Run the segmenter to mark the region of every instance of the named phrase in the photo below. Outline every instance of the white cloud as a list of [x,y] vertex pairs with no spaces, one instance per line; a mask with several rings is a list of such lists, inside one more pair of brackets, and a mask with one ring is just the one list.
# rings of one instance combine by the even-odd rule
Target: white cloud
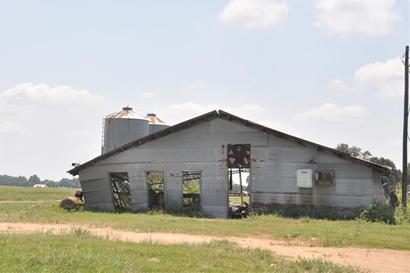
[[332,80],[329,84],[329,88],[334,90],[339,91],[346,93],[357,93],[358,91],[357,89],[344,83],[344,82],[338,79],[334,80]]
[[219,16],[220,21],[226,23],[233,23],[245,28],[267,28],[276,25],[282,21],[287,17],[289,8],[285,2],[281,1],[281,2],[274,0],[231,0]]
[[105,99],[101,96],[87,90],[64,86],[51,86],[44,84],[22,83],[0,93],[0,114],[3,118],[0,122],[0,154],[13,156],[0,156],[0,165],[3,171],[11,175],[30,175],[36,173],[43,178],[58,179],[68,176],[65,172],[73,161],[82,162],[98,155],[100,149],[99,145],[101,140],[101,120],[105,113]]
[[355,72],[355,80],[359,88],[364,89],[364,88],[371,89],[375,90],[380,96],[395,96],[402,95],[403,91],[403,87],[404,69],[403,64],[399,58],[395,58],[387,61],[383,63],[382,62],[378,62],[366,65],[362,67]]
[[367,109],[361,106],[353,105],[344,106],[340,106],[336,104],[330,103],[326,103],[321,106],[296,115],[295,116],[296,120],[301,121],[314,121],[337,122],[357,122],[364,121],[368,114]]
[[367,90],[373,91],[382,97],[401,96],[403,93],[403,77],[404,79],[403,65],[399,57],[383,62],[370,63],[356,70],[353,82],[350,86],[339,80],[335,80],[330,83],[330,87],[336,90],[348,93],[354,93],[363,92]]
[[377,36],[387,34],[395,23],[399,20],[398,12],[394,10],[395,0],[316,0],[315,4],[317,21],[315,22],[315,26],[322,28],[341,35],[360,34],[364,34],[370,36]]
[[103,100],[101,96],[92,93],[87,90],[77,89],[67,86],[57,86],[51,87],[43,83],[39,84],[27,83],[23,83],[17,85],[12,88],[0,93],[0,101],[6,102],[19,105],[52,105],[65,106],[88,105],[97,103],[101,104]]

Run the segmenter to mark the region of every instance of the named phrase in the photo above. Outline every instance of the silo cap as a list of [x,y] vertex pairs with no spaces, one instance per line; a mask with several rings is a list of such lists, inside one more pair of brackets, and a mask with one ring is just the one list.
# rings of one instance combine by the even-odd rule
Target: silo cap
[[146,118],[138,116],[135,112],[134,112],[132,107],[126,106],[127,107],[123,107],[121,111],[113,113],[105,117],[107,119],[136,119],[147,120]]
[[160,119],[155,113],[147,113],[146,116],[147,120],[148,118],[149,124],[156,124],[165,125],[165,122]]

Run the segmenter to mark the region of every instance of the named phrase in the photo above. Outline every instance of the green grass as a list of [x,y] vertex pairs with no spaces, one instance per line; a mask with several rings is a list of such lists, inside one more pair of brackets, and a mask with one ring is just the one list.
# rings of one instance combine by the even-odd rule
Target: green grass
[[163,245],[147,243],[136,244],[108,241],[92,237],[83,232],[78,232],[72,235],[59,236],[46,234],[20,235],[0,235],[0,264],[1,272],[9,273],[16,272],[107,272],[251,272],[272,272],[295,273],[309,272],[320,273],[353,273],[361,271],[353,268],[337,266],[330,263],[318,260],[306,260],[290,261],[273,256],[270,252],[259,250],[238,249],[234,244],[224,241],[201,245]]
[[0,203],[0,222],[32,222],[89,224],[100,227],[109,226],[115,228],[143,232],[164,232],[201,234],[220,236],[261,237],[274,239],[297,240],[305,241],[315,246],[353,246],[410,250],[410,224],[396,225],[391,225],[358,221],[339,221],[317,220],[307,218],[297,219],[284,218],[272,215],[252,216],[248,218],[236,220],[232,219],[215,219],[179,217],[161,213],[141,213],[137,214],[127,213],[120,214],[116,213],[103,213],[79,211],[70,212],[60,209],[57,202],[27,203]]
[[0,186],[0,201],[37,201],[56,200],[60,200],[67,196],[74,196],[75,189],[69,188],[38,188],[26,187],[4,186]]

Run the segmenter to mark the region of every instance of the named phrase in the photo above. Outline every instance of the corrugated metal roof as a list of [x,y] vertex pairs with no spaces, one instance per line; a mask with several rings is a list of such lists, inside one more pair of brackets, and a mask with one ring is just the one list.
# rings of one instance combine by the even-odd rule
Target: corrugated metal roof
[[159,118],[156,114],[152,113],[148,113],[146,117],[146,119],[148,119],[149,124],[166,125],[166,123]]
[[224,111],[220,110],[219,111],[215,110],[205,114],[186,121],[167,128],[139,139],[131,142],[107,153],[101,155],[91,160],[68,171],[71,175],[77,175],[79,171],[94,165],[94,164],[113,155],[124,151],[130,148],[138,146],[181,130],[191,127],[216,118],[220,118],[259,130],[296,143],[305,146],[313,148],[319,151],[325,152],[350,161],[367,166],[377,171],[388,174],[391,168],[350,156],[349,154],[318,144],[278,131],[236,116]]
[[140,117],[134,110],[133,112],[133,108],[126,106],[128,107],[123,107],[121,111],[112,113],[112,114],[106,116],[105,119],[145,119],[144,117]]

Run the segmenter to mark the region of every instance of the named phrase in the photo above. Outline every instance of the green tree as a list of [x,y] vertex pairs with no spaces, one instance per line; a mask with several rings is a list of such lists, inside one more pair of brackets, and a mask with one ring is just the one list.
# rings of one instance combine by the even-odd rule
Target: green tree
[[49,180],[45,180],[41,182],[46,185],[46,186],[51,188],[53,187],[57,187],[57,183],[55,181]]
[[370,160],[370,159],[372,155],[368,150],[363,151],[362,149],[356,146],[349,146],[348,144],[342,143],[337,145],[336,149],[340,151],[344,152],[354,157],[359,158],[365,160]]
[[28,180],[28,181],[31,187],[32,186],[36,184],[41,184],[41,179],[35,174],[31,176],[30,176]]
[[396,184],[400,182],[401,180],[402,173],[400,169],[397,169],[393,161],[389,159],[382,157],[372,157],[368,160],[371,162],[381,165],[389,167],[391,170],[389,179],[391,180],[393,184]]

